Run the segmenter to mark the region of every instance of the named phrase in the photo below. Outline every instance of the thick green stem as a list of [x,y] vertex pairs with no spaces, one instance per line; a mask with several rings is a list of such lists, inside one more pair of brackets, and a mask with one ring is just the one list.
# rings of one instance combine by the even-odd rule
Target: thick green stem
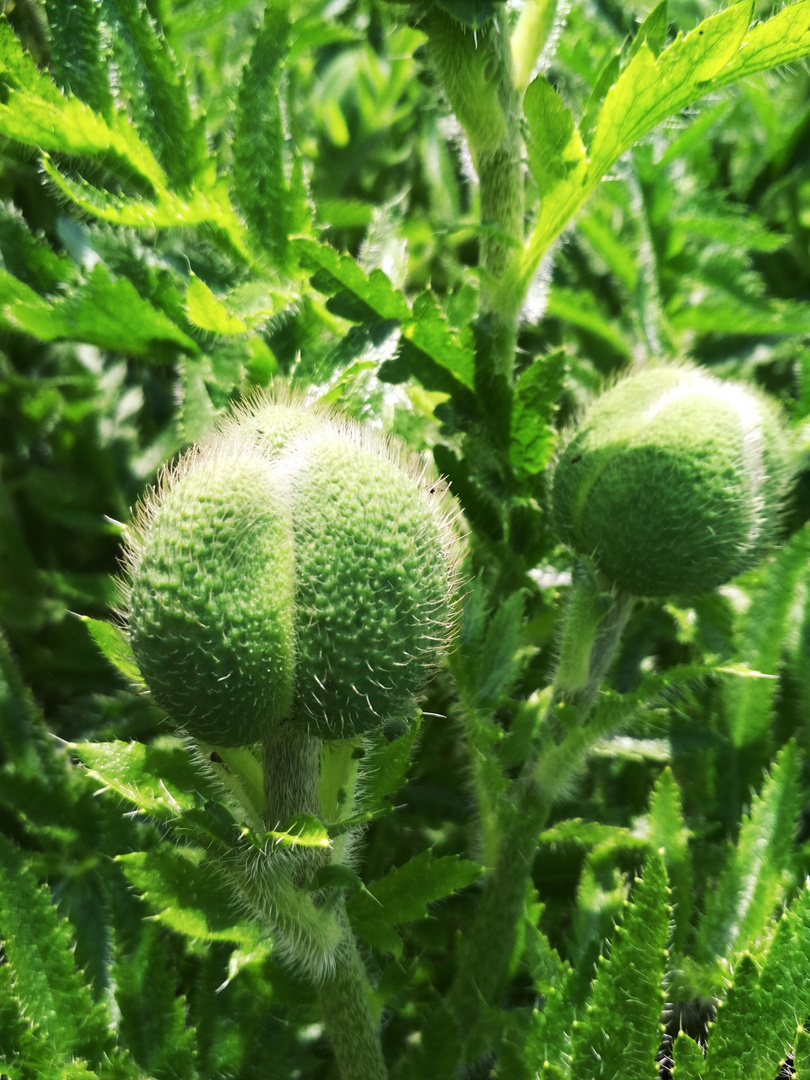
[[496,862],[486,879],[475,922],[467,940],[466,949],[450,993],[449,1002],[454,1014],[464,1026],[463,1034],[470,1052],[474,1055],[487,1049],[484,1045],[476,1046],[475,1018],[497,1001],[509,977],[537,844],[537,837],[551,809],[529,779],[516,784],[516,802],[514,819],[502,835]]
[[609,592],[602,590],[591,571],[580,568],[575,573],[572,592],[566,613],[554,686],[554,692],[548,717],[551,721],[556,705],[563,703],[576,708],[576,723],[582,727],[586,721],[635,602],[635,596],[615,589]]
[[500,14],[475,34],[436,7],[419,24],[428,34],[432,62],[453,110],[464,131],[479,179],[482,229],[481,266],[485,272],[482,310],[494,320],[495,355],[491,358],[496,371],[511,381],[520,301],[495,287],[522,248],[524,227],[523,145],[520,128],[520,97],[512,82],[511,54],[506,15]]
[[[322,1009],[325,1029],[332,1044],[342,1080],[386,1080],[387,1076],[382,1053],[378,1024],[371,1005],[371,993],[366,972],[345,912],[343,897],[331,903],[329,925],[336,928],[338,935],[329,960],[312,973]],[[269,830],[277,829],[297,813],[321,814],[320,741],[286,723],[263,746],[263,763],[265,783],[265,822]],[[324,849],[297,848],[277,851],[265,864],[268,875],[279,871],[301,889],[310,886],[317,870],[330,861],[330,853]],[[302,907],[313,903],[324,911],[324,898],[310,892],[299,894]],[[351,752],[345,745],[337,755],[345,765],[340,771],[349,780]],[[330,790],[333,786],[326,783],[324,791],[330,802],[337,802],[342,793]]]
[[319,792],[319,740],[286,722],[263,744],[264,794],[264,819],[268,829],[277,830],[296,814],[306,813],[316,815],[320,813]]
[[366,971],[341,900],[340,909],[336,914],[342,929],[342,937],[337,952],[334,968],[317,986],[326,1031],[329,1035],[343,1080],[386,1080],[387,1076],[380,1043],[377,1020],[373,1013]]
[[[576,579],[563,633],[559,665],[552,698],[542,729],[546,736],[540,751],[527,760],[513,785],[508,808],[502,815],[500,840],[494,865],[486,878],[480,906],[468,940],[468,945],[450,994],[450,1003],[463,1027],[470,1051],[476,1054],[475,1017],[495,1003],[505,987],[514,957],[538,838],[555,800],[584,762],[591,745],[605,732],[587,727],[587,719],[635,600],[627,594],[603,594],[592,576],[583,574]],[[560,723],[560,706],[567,706],[565,720]]]

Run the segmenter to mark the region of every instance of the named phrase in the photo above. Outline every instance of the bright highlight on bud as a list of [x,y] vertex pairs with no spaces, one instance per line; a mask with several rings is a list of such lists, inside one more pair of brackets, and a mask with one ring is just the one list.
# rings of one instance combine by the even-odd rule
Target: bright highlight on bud
[[579,554],[590,557],[611,581],[633,594],[655,596],[711,590],[756,563],[772,544],[789,474],[789,449],[779,413],[767,399],[749,387],[716,379],[692,367],[651,368],[625,379],[594,402],[558,460],[553,479],[552,501],[555,526],[561,538]]
[[125,603],[133,651],[155,700],[192,735],[212,745],[237,746],[262,741],[284,720],[325,739],[350,738],[408,710],[438,659],[451,627],[458,544],[451,523],[453,508],[402,450],[354,425],[302,405],[263,398],[227,419],[209,444],[188,453],[141,508],[128,540],[130,570]]

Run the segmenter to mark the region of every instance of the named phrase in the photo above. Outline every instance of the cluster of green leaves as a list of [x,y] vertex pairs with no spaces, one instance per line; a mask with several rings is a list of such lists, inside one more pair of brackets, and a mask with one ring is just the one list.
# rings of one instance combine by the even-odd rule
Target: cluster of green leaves
[[[471,530],[470,585],[457,653],[430,690],[420,731],[392,729],[368,748],[356,820],[368,829],[348,865],[331,866],[318,888],[343,892],[373,978],[375,1010],[385,1012],[384,1049],[395,1077],[450,1077],[476,1056],[481,1077],[655,1077],[664,1014],[679,1076],[772,1078],[792,1046],[797,1076],[810,1075],[804,1020],[810,1013],[810,933],[804,800],[810,700],[810,607],[805,468],[809,398],[807,73],[765,71],[810,54],[810,3],[798,0],[770,18],[744,2],[715,15],[698,0],[660,4],[640,22],[634,6],[572,4],[563,31],[554,4],[525,0],[518,12],[497,0],[272,0],[19,0],[0,24],[0,628],[0,1071],[14,1080],[42,1077],[333,1076],[313,987],[286,966],[266,921],[249,914],[235,868],[263,849],[222,774],[165,733],[159,712],[129,689],[137,673],[108,618],[121,522],[160,465],[203,434],[229,403],[278,376],[431,452],[461,503]],[[797,481],[776,555],[716,595],[637,603],[591,724],[605,734],[578,776],[553,759],[567,782],[538,845],[506,987],[471,1027],[446,1004],[478,901],[479,864],[492,865],[521,764],[536,744],[547,701],[571,558],[550,533],[544,504],[555,445],[580,402],[631,361],[680,356],[757,384],[783,402],[798,448]],[[505,21],[535,27],[542,65],[523,97],[528,237],[494,285],[478,256],[486,237],[477,183],[430,63],[429,15],[434,8],[477,48]],[[492,311],[522,306],[514,381],[496,373],[497,329]],[[276,842],[334,844],[341,830],[310,819]]]

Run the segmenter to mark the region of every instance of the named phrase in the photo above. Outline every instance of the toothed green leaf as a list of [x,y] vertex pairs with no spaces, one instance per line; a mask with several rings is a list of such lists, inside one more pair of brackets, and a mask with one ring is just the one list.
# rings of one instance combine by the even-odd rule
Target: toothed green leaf
[[[791,539],[758,574],[758,580],[752,589],[750,606],[740,619],[737,641],[739,651],[757,670],[773,676],[777,675],[797,590],[805,575],[810,554],[810,531],[802,528]],[[757,680],[730,680],[723,686],[726,709],[734,745],[740,747],[765,736],[770,728],[774,696],[778,684],[775,679]]]
[[528,127],[527,143],[530,167],[541,191],[546,194],[557,183],[566,179],[576,164],[585,159],[585,151],[571,113],[544,75],[539,75],[528,87],[524,100],[524,110]]
[[478,704],[483,707],[496,701],[501,694],[507,694],[520,667],[519,645],[521,639],[524,598],[522,592],[515,592],[499,605],[492,618],[478,659],[475,691]]
[[519,476],[528,477],[542,472],[548,465],[554,449],[555,435],[552,422],[567,369],[567,359],[563,350],[558,350],[544,357],[540,357],[523,372],[516,383],[512,407],[509,451],[511,464]]
[[600,958],[589,1006],[576,1023],[572,1038],[571,1075],[592,1080],[658,1080],[658,1066],[655,1058],[662,1032],[660,1017],[664,1002],[662,983],[665,967],[669,920],[667,880],[663,860],[658,853],[652,853],[647,862],[643,878],[636,881],[631,902],[627,904],[623,921],[614,933],[607,958]]
[[749,814],[743,820],[739,839],[715,888],[708,893],[708,908],[697,934],[696,955],[709,964],[717,957],[734,957],[748,951],[759,951],[767,942],[769,921],[793,879],[793,841],[799,807],[798,770],[795,745],[789,742],[781,751],[759,795],[754,797]]
[[109,123],[78,98],[64,96],[48,76],[39,72],[29,54],[25,53],[6,20],[0,20],[0,75],[11,88],[7,101],[0,105],[0,134],[32,148],[82,157],[102,156],[109,168],[118,168],[123,176],[138,177],[157,187],[164,187],[166,177],[148,146],[140,140],[126,117],[119,113]]
[[279,92],[282,65],[287,51],[290,24],[288,0],[269,0],[265,12],[264,24],[255,38],[252,51],[243,73],[238,98],[234,139],[234,180],[236,197],[254,236],[255,247],[266,252],[277,265],[284,265],[287,257],[288,237],[292,227],[290,197],[284,170],[284,147],[285,135]]
[[580,818],[573,818],[559,823],[540,834],[540,842],[553,845],[560,844],[569,844],[584,848],[588,848],[605,845],[628,850],[643,851],[647,845],[647,841],[625,828],[593,822],[587,822]]
[[133,285],[126,279],[114,279],[103,264],[97,264],[90,272],[85,281],[68,291],[66,295],[49,300],[0,268],[0,325],[7,330],[26,333],[40,341],[83,341],[133,356],[151,356],[157,343],[166,343],[190,353],[198,353],[198,346],[165,315],[140,297]]
[[678,1080],[703,1080],[705,1060],[703,1048],[693,1039],[681,1030],[673,1043],[673,1060],[675,1064]]
[[189,186],[206,160],[207,152],[203,130],[193,119],[185,80],[167,39],[155,24],[146,5],[139,0],[102,0],[104,16],[109,26],[118,79],[122,87],[139,131],[165,169],[172,184],[182,187]]
[[27,1021],[38,1026],[57,1054],[67,1059],[74,1057],[86,1059],[91,1065],[99,1064],[113,1047],[106,1007],[93,1003],[89,988],[74,966],[71,935],[68,923],[59,916],[51,901],[49,890],[38,885],[32,873],[25,865],[19,851],[4,837],[0,835],[0,934],[6,959],[14,973],[14,989]]
[[675,921],[672,944],[674,949],[679,950],[683,948],[690,929],[692,902],[692,882],[691,863],[688,845],[689,832],[684,821],[680,790],[671,770],[668,766],[661,774],[652,793],[647,821],[647,839],[654,850],[662,850],[667,872]]
[[177,994],[178,974],[173,964],[165,933],[156,923],[144,922],[139,940],[132,952],[119,954],[114,970],[117,1003],[120,1009],[119,1029],[123,1040],[138,1065],[154,1077],[170,1077],[174,1080],[195,1080],[194,1061],[194,1031],[186,1026],[186,1000]]
[[400,322],[404,339],[466,387],[472,389],[474,376],[474,356],[469,336],[452,330],[439,308],[432,292],[426,291],[417,296],[411,311],[403,295],[394,289],[389,279],[382,270],[374,269],[368,276],[355,260],[346,255],[341,255],[329,246],[301,239],[296,244],[300,259],[305,266],[318,269],[312,280],[314,287],[331,297],[340,298],[345,316],[359,322]]
[[87,767],[90,774],[120,796],[143,811],[162,820],[174,820],[183,811],[201,807],[205,801],[216,797],[217,792],[211,781],[194,762],[185,747],[169,742],[148,745],[116,741],[105,743],[80,743],[72,745],[71,749]]
[[770,19],[750,27],[754,4],[747,0],[706,19],[686,35],[681,35],[657,56],[646,42],[641,44],[619,76],[614,79],[615,67],[606,69],[606,79],[613,80],[596,117],[583,117],[583,132],[593,128],[587,159],[581,159],[565,178],[544,192],[539,215],[525,255],[505,280],[506,288],[513,287],[513,273],[527,286],[550,246],[621,155],[666,118],[672,116],[708,93],[755,72],[792,62],[810,54],[810,0],[802,0],[788,5]]
[[428,903],[442,899],[471,884],[480,877],[481,867],[477,864],[451,855],[434,859],[431,850],[421,853],[409,862],[368,885],[367,889],[353,895],[347,905],[352,924],[361,938],[379,950],[399,956],[402,950],[401,940],[393,928],[397,925],[426,917],[428,913]]
[[50,68],[57,82],[65,92],[75,95],[97,112],[109,119],[112,113],[113,101],[109,78],[109,54],[102,46],[100,6],[97,0],[72,0],[68,5],[61,0],[46,0],[45,7],[51,39]]
[[805,885],[798,898],[780,920],[772,943],[760,971],[756,1013],[748,1022],[733,1024],[731,1003],[719,1013],[710,1041],[707,1062],[707,1080],[719,1080],[727,1076],[731,1063],[749,1080],[772,1080],[777,1066],[784,1060],[795,1036],[797,1021],[810,1015],[810,889]]
[[154,851],[129,853],[116,857],[127,877],[153,909],[155,918],[177,932],[202,941],[230,941],[254,948],[260,944],[262,937],[259,925],[239,918],[232,889],[212,863],[206,860],[204,852],[189,847],[179,848],[167,845]]
[[389,742],[382,737],[375,739],[370,749],[363,758],[363,783],[358,795],[358,806],[362,811],[373,813],[388,806],[390,798],[398,792],[404,783],[410,764],[410,756],[417,741],[421,725],[421,717],[411,721],[403,734]]
[[161,183],[156,184],[154,201],[118,195],[98,188],[84,180],[65,175],[46,155],[42,161],[42,167],[59,191],[84,212],[111,224],[139,229],[210,226],[223,246],[240,260],[249,259],[246,232],[231,204],[226,183],[222,179],[204,178],[205,186],[193,188],[181,193],[170,190]]
[[746,665],[729,663],[714,665],[705,665],[697,663],[679,665],[669,668],[663,673],[644,674],[636,691],[629,693],[619,693],[610,689],[603,689],[592,722],[602,730],[616,728],[638,714],[639,710],[656,702],[657,698],[672,688],[715,676],[726,676],[745,681],[772,678],[766,674],[753,670]]

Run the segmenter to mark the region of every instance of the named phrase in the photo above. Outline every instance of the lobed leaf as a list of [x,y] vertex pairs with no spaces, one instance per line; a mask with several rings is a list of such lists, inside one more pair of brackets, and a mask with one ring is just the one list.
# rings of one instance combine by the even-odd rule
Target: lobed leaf
[[654,852],[648,860],[643,878],[637,881],[622,924],[615,932],[608,959],[600,958],[590,1003],[584,1015],[576,1022],[572,1038],[571,1074],[586,1080],[611,1080],[620,1076],[625,1080],[657,1080],[658,1068],[655,1058],[662,1032],[660,1017],[664,1002],[662,986],[669,926],[668,890],[663,858]]
[[233,146],[235,195],[253,235],[255,246],[266,251],[275,264],[284,265],[287,257],[288,239],[292,223],[292,210],[284,166],[284,147],[285,135],[279,92],[282,64],[286,54],[291,23],[288,0],[269,0],[266,6],[263,26],[255,37],[252,50],[244,69],[238,95]]
[[[527,248],[502,281],[504,296],[519,288],[524,292],[546,252],[618,159],[663,120],[674,115],[712,91],[755,72],[790,63],[810,53],[810,0],[797,0],[766,21],[750,27],[754,0],[744,0],[709,18],[656,55],[660,37],[652,36],[652,47],[644,40],[618,75],[615,59],[605,67],[579,126],[588,142],[588,157],[581,157],[573,144],[578,137],[575,130],[561,155],[557,149],[557,160],[569,160],[573,166],[541,192],[541,208]],[[530,121],[530,138],[543,146],[545,136],[540,129],[545,110]],[[596,107],[605,85],[609,85],[598,113]]]
[[337,313],[358,322],[388,322],[401,324],[403,338],[466,388],[472,390],[474,379],[474,356],[471,343],[466,336],[451,330],[431,291],[426,291],[418,295],[411,310],[402,294],[394,288],[385,273],[375,268],[368,275],[351,256],[340,254],[330,247],[307,239],[297,239],[296,246],[302,264],[317,270],[311,282],[316,289],[339,301]]
[[431,850],[426,850],[407,863],[369,885],[365,890],[355,893],[347,903],[347,909],[354,929],[362,939],[380,951],[400,956],[402,952],[402,943],[394,926],[426,917],[428,912],[427,904],[447,897],[473,883],[480,876],[481,868],[478,864],[451,855],[434,859]]
[[211,781],[193,760],[185,747],[168,740],[147,745],[133,742],[80,743],[71,745],[71,750],[85,765],[92,776],[142,811],[162,820],[171,821],[184,811],[201,807],[206,801],[216,799],[217,792]]
[[240,918],[233,890],[202,850],[185,847],[181,848],[166,844],[153,851],[122,854],[116,857],[126,876],[155,911],[154,918],[177,932],[202,941],[230,941],[256,949],[262,940],[261,928],[256,923]]
[[193,354],[199,351],[197,345],[163,313],[141,298],[132,283],[123,278],[115,279],[102,263],[97,263],[84,281],[69,290],[65,296],[49,299],[41,296],[28,286],[0,268],[0,326],[7,330],[26,333],[40,341],[82,341],[133,356],[151,356],[158,342],[167,343]]
[[696,956],[709,964],[718,957],[732,958],[750,950],[757,950],[767,943],[769,926],[775,909],[792,880],[793,844],[799,807],[798,766],[795,744],[790,742],[780,751],[760,794],[754,797],[750,811],[743,819],[738,842],[714,890],[709,893],[708,907],[697,933]]
[[6,958],[14,973],[14,989],[26,1019],[37,1027],[62,1059],[83,1058],[95,1066],[113,1049],[106,1007],[92,1001],[90,990],[74,966],[71,935],[67,921],[60,918],[52,903],[48,889],[39,885],[19,852],[8,839],[0,835],[0,936]]
[[567,370],[567,359],[563,350],[558,350],[544,357],[537,358],[520,376],[515,386],[512,408],[509,447],[510,463],[520,478],[536,475],[546,468],[551,460],[556,438],[552,422]]

